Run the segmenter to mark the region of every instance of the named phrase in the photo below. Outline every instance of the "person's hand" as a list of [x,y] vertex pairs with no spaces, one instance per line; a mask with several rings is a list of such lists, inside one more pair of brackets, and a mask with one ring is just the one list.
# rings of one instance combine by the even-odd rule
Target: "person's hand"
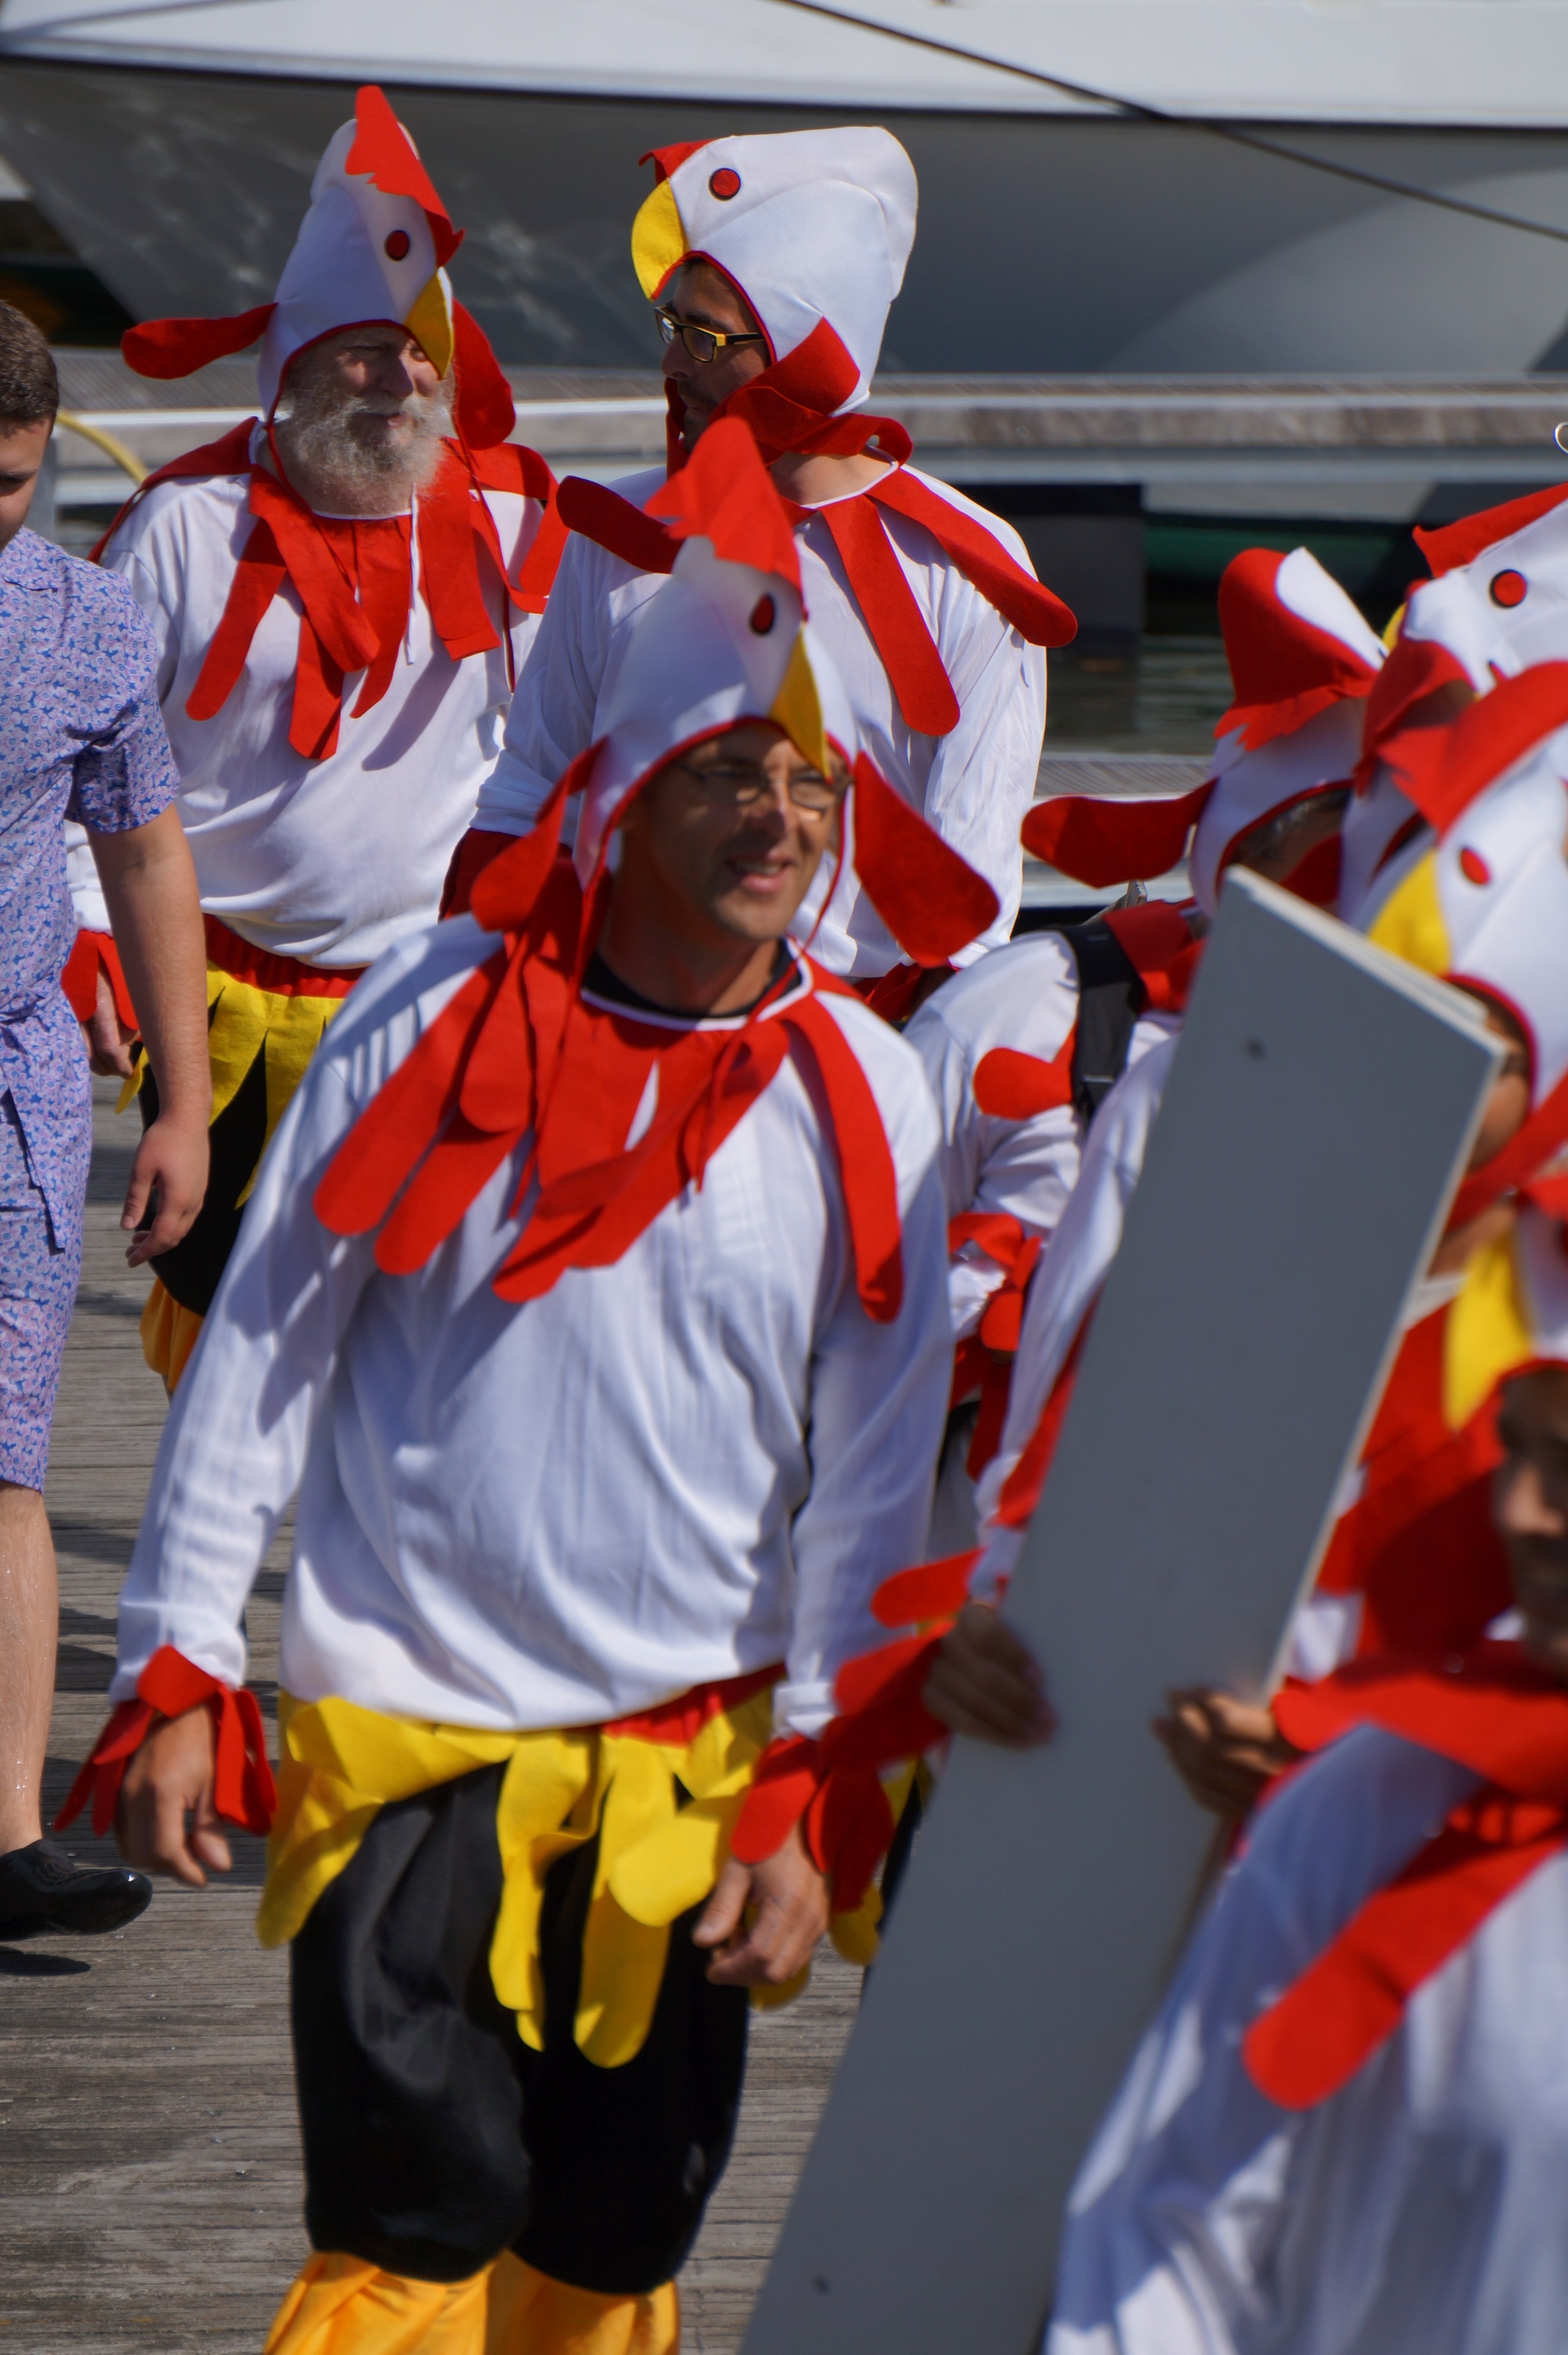
[[708,1966],[707,1977],[715,1985],[780,1987],[802,1971],[828,1924],[827,1881],[809,1858],[797,1823],[775,1855],[752,1867],[728,1859],[702,1916],[691,1934],[697,1946],[715,1949]]
[[[163,1115],[145,1131],[134,1158],[120,1225],[134,1238],[126,1253],[127,1265],[135,1267],[173,1248],[188,1231],[201,1207],[207,1188],[208,1167],[208,1126]],[[155,1187],[157,1193],[156,1215],[145,1232],[136,1232]]]
[[101,964],[97,970],[95,1003],[91,1018],[81,1026],[91,1071],[98,1076],[126,1078],[133,1077],[133,1068],[127,1048],[137,1033],[122,1021],[109,976]]
[[1233,1696],[1209,1688],[1173,1691],[1168,1696],[1170,1716],[1156,1721],[1153,1728],[1193,1797],[1205,1808],[1232,1821],[1247,1815],[1266,1784],[1303,1755],[1280,1735],[1271,1710],[1238,1701]]
[[116,1840],[127,1863],[142,1870],[165,1874],[192,1886],[204,1886],[207,1869],[227,1873],[231,1868],[231,1854],[213,1806],[215,1755],[211,1714],[204,1704],[176,1717],[158,1721],[131,1760],[122,1785],[115,1817]]
[[1018,1749],[1045,1742],[1054,1730],[1055,1718],[1045,1698],[1040,1670],[1023,1643],[987,1604],[966,1603],[938,1650],[923,1694],[927,1710],[952,1731]]

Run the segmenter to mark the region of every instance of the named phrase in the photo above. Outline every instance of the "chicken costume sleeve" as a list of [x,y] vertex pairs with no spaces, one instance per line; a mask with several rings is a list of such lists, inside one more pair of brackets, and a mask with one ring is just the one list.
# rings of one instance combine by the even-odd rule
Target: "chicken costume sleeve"
[[[1563,2016],[1547,1993],[1568,1937],[1568,1697],[1500,1646],[1483,1652],[1460,1677],[1369,1669],[1306,1694],[1292,1730],[1312,1748],[1340,1736],[1266,1807],[1186,1955],[1087,2157],[1071,2196],[1045,2355],[1305,2355],[1318,2349],[1420,2355],[1437,2346],[1549,2355],[1568,2318],[1568,2274],[1554,2221],[1564,2195]],[[1541,1721],[1526,1760],[1513,1730],[1533,1710]]]

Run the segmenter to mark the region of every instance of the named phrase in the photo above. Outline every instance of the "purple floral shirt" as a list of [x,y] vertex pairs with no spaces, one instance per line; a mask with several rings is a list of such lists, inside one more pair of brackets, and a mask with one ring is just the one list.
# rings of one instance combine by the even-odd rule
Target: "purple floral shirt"
[[67,881],[63,826],[68,815],[99,834],[129,830],[154,819],[172,802],[179,785],[155,695],[155,646],[151,628],[125,583],[23,528],[0,553],[0,1085],[10,1092],[34,1176],[59,1238],[76,1221],[87,1135],[88,1079],[80,1032],[59,984],[77,930]]

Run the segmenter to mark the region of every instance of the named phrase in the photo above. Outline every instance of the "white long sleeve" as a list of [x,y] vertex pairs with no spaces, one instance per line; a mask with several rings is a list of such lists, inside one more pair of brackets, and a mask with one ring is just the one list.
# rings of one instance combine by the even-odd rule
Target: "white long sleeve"
[[[1056,1230],[1079,1174],[1083,1123],[1071,1105],[1057,1106],[1023,1120],[982,1114],[975,1095],[975,1074],[987,1055],[999,1048],[1051,1062],[1061,1052],[1078,1019],[1078,974],[1072,950],[1058,932],[1045,932],[1008,943],[946,982],[917,1012],[904,1033],[924,1064],[942,1123],[942,1174],[949,1220],[969,1211],[1010,1214],[1029,1233],[1046,1237]],[[967,1337],[1001,1279],[1001,1271],[973,1246],[965,1246],[951,1261],[950,1285],[955,1338]],[[1137,1019],[1127,1042],[1126,1069],[1174,1031],[1179,1018],[1147,1014]]]
[[1392,1880],[1478,1779],[1460,1766],[1375,1729],[1360,1730],[1323,1754],[1256,1819],[1244,1853],[1193,1939],[1072,2192],[1046,2355],[1561,2355],[1568,2338],[1568,1857],[1559,1855],[1532,1873],[1410,2000],[1401,2026],[1336,2095],[1303,2113],[1276,2108],[1246,2076],[1240,2043],[1250,2023],[1312,1963],[1371,1894]]
[[1003,1487],[1036,1429],[1055,1384],[1120,1245],[1128,1204],[1142,1171],[1147,1144],[1179,1041],[1174,1035],[1154,1043],[1107,1094],[1093,1124],[1077,1179],[1026,1305],[1001,1445],[979,1483],[977,1499],[987,1547],[971,1591],[983,1595],[1015,1567],[1025,1532],[992,1524]]
[[110,919],[87,829],[73,820],[65,821],[67,879],[79,930],[107,932],[111,930]]
[[875,1091],[894,1156],[903,1216],[904,1306],[892,1325],[872,1325],[857,1296],[836,1156],[808,1080],[792,1058],[710,1159],[703,1184],[671,1203],[613,1266],[569,1270],[544,1298],[517,1306],[496,1299],[490,1280],[520,1231],[512,1209],[526,1145],[493,1178],[448,1241],[417,1274],[389,1278],[374,1269],[371,1240],[332,1237],[310,1208],[317,1180],[359,1112],[494,942],[467,919],[412,936],[365,977],[329,1031],[270,1147],[229,1269],[172,1409],[121,1606],[118,1697],[161,1643],[231,1682],[243,1676],[242,1604],[282,1511],[297,1488],[295,1550],[283,1614],[282,1681],[300,1700],[336,1695],[394,1714],[501,1728],[592,1722],[651,1706],[696,1684],[785,1662],[779,1720],[814,1732],[831,1712],[831,1679],[843,1657],[881,1639],[869,1603],[881,1578],[919,1556],[952,1366],[934,1116],[917,1058],[858,1001],[828,1000]]
[[[510,670],[505,645],[455,662],[435,636],[423,595],[413,596],[403,646],[385,696],[361,717],[353,710],[364,674],[346,680],[336,751],[322,761],[307,761],[288,743],[298,660],[300,600],[286,581],[258,623],[241,675],[216,716],[198,722],[186,709],[220,620],[251,527],[246,475],[221,475],[159,485],[119,528],[102,560],[123,576],[151,620],[159,646],[159,698],[182,783],[177,805],[195,863],[203,908],[255,946],[334,969],[368,964],[404,934],[434,920],[451,854],[470,821],[481,785],[497,759],[511,683],[539,625],[511,608],[494,572],[483,581],[485,608],[498,633],[510,633]],[[513,570],[539,527],[539,503],[510,494],[486,492],[504,552]]]
[[[882,512],[891,543],[962,707],[955,730],[940,739],[911,732],[902,718],[825,521],[814,515],[795,532],[807,613],[844,680],[865,748],[886,778],[997,891],[998,919],[957,961],[965,964],[1008,939],[1022,891],[1019,828],[1034,794],[1045,716],[1045,656],[1024,641],[948,559],[924,527],[890,509]],[[495,831],[525,833],[564,767],[592,743],[635,616],[663,578],[643,573],[575,534],[567,542],[542,626],[518,677],[500,759],[480,792],[475,825]],[[887,972],[902,955],[851,874],[844,875],[823,916],[812,950],[831,971],[859,977]],[[942,483],[917,475],[938,497],[981,522],[1027,571],[1032,570],[1023,543],[1010,527]],[[652,469],[616,483],[620,495],[640,506],[665,478]],[[803,925],[817,917],[817,903],[808,901]]]

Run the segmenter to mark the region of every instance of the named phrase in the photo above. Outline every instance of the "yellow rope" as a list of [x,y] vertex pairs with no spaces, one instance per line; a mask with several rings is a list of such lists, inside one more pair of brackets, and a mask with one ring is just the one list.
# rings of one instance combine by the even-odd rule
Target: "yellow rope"
[[97,446],[107,455],[138,485],[144,479],[149,470],[121,440],[71,411],[61,408],[57,414],[57,423]]

